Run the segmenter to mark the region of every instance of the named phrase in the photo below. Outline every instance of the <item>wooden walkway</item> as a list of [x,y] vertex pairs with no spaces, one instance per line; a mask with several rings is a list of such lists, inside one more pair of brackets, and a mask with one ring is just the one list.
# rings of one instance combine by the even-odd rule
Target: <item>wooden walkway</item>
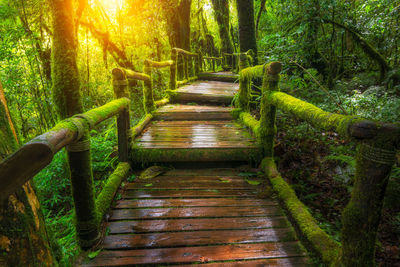
[[237,84],[215,81],[197,81],[178,90],[173,100],[181,104],[173,104],[162,107],[154,115],[154,119],[136,140],[133,149],[132,160],[151,162],[191,162],[192,169],[175,169],[148,180],[138,180],[127,184],[120,192],[122,198],[116,202],[109,219],[108,234],[104,239],[99,255],[84,266],[133,266],[137,265],[156,266],[172,265],[189,266],[200,264],[207,266],[306,266],[306,256],[286,218],[276,201],[265,195],[264,191],[267,186],[263,178],[245,178],[238,168],[217,168],[193,169],[197,162],[235,162],[248,161],[259,154],[259,149],[254,138],[249,135],[248,131],[233,120],[230,107],[224,107],[230,102],[237,89]]

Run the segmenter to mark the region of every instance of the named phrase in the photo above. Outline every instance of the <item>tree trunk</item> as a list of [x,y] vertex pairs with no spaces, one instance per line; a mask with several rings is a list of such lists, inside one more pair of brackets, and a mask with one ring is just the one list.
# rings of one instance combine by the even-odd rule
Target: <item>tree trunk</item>
[[239,23],[239,36],[240,52],[246,52],[250,49],[252,49],[254,53],[254,64],[256,65],[258,64],[257,51],[256,37],[255,33],[254,10],[254,0],[237,0],[237,7]]
[[[75,27],[75,21],[76,15],[74,11],[73,4],[74,0],[50,0],[53,24],[52,59],[53,96],[58,109],[60,117],[63,119],[83,112],[83,108],[77,64],[77,39]],[[68,160],[69,164],[72,189],[76,218],[76,228],[81,248],[87,248],[93,245],[99,239],[98,222],[95,206],[93,191],[93,181],[91,165],[90,142],[87,127],[83,127],[80,131],[83,135],[78,142],[67,147]]]
[[182,0],[178,1],[174,0],[167,1],[162,1],[166,15],[168,32],[169,34],[169,40],[171,47],[175,47],[183,49],[190,51],[190,18],[191,6],[192,0]]
[[[39,203],[30,181],[23,186],[23,187],[13,194],[5,201],[0,204],[0,266],[58,266],[54,258],[51,250],[49,241],[43,216],[41,212]],[[18,148],[18,140],[8,109],[2,86],[0,82],[0,161],[4,160],[5,157]]]
[[230,53],[234,52],[233,51],[233,46],[232,41],[230,37],[229,20],[229,1],[227,0],[212,0],[213,7],[214,11],[214,16],[217,22],[219,28],[219,32],[221,41],[221,52]]

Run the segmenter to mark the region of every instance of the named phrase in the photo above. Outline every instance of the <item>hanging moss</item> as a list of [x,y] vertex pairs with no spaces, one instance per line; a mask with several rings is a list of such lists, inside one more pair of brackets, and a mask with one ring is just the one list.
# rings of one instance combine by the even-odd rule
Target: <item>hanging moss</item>
[[297,197],[294,191],[282,178],[276,168],[273,158],[267,157],[262,160],[261,167],[268,177],[276,194],[289,214],[291,218],[300,232],[302,237],[307,241],[306,244],[320,255],[322,260],[331,266],[335,266],[341,250],[340,244],[335,241],[319,227],[317,222],[309,212],[307,208]]
[[107,180],[107,181],[100,194],[96,199],[95,203],[97,214],[98,221],[100,222],[106,213],[109,209],[114,198],[115,194],[119,187],[122,181],[127,175],[130,169],[129,163],[121,162]]

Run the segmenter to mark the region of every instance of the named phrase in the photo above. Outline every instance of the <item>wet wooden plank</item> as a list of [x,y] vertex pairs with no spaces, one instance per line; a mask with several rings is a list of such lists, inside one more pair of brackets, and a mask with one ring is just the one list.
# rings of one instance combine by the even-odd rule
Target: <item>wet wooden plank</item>
[[204,120],[231,120],[233,119],[231,114],[232,108],[230,107],[208,106],[180,105],[167,105],[157,110],[154,114],[154,120],[168,120],[172,121],[177,120],[197,120],[195,121]]
[[134,145],[140,148],[163,148],[167,149],[180,148],[184,149],[197,148],[212,148],[216,149],[223,148],[229,149],[230,148],[234,149],[237,148],[258,148],[258,144],[254,142],[247,142],[243,141],[233,142],[235,141],[230,142],[226,141],[226,142],[222,141],[218,142],[209,142],[203,141],[195,142],[195,141],[191,143],[187,142],[150,142],[138,142]]
[[[136,179],[134,183],[148,183],[149,181],[156,182],[174,181],[183,182],[211,182],[215,181],[220,182],[241,182],[245,181],[247,177],[240,176],[236,175],[214,175],[205,175],[205,176],[197,174],[198,175],[182,175],[178,174],[174,175],[170,175],[167,171],[167,173],[161,175],[153,178],[151,179],[139,179],[141,178]],[[266,180],[266,178],[260,178],[254,177],[250,179],[256,180],[254,179],[262,180],[262,179]]]
[[191,125],[195,124],[196,125],[200,124],[205,125],[223,125],[240,126],[236,121],[232,120],[228,120],[226,121],[178,121],[174,122],[170,121],[155,121],[150,124],[151,125],[164,125],[173,127],[176,126]]
[[[201,267],[258,267],[262,267],[266,266],[273,267],[299,267],[310,266],[308,262],[306,257],[293,257],[291,258],[270,259],[260,260],[253,260],[241,261],[229,262],[209,263],[201,264]],[[199,267],[199,264],[192,264],[190,265],[178,265],[180,267]]]
[[187,231],[210,230],[237,229],[251,229],[274,228],[284,228],[289,226],[289,223],[285,217],[247,217],[243,218],[218,218],[196,219],[180,219],[158,220],[138,220],[109,222],[107,225],[110,234],[138,233],[155,232]]
[[[179,176],[182,178],[185,176],[216,176],[235,176],[242,172],[244,172],[245,171],[239,168],[238,169],[232,168],[205,168],[203,169],[175,169],[169,170],[163,175],[168,176]],[[248,168],[244,170],[247,171]]]
[[112,250],[123,249],[151,248],[170,247],[175,247],[207,245],[235,244],[269,242],[290,241],[296,241],[295,239],[293,230],[289,228],[283,228],[275,229],[267,228],[269,229],[243,230],[220,230],[216,233],[215,231],[203,231],[152,233],[136,234],[129,234],[109,235],[105,237],[102,245],[104,249],[108,249]]
[[116,209],[112,211],[111,221],[120,220],[150,219],[159,218],[167,219],[168,218],[198,218],[205,217],[209,218],[228,217],[251,217],[271,215],[272,216],[279,216],[283,214],[280,208],[273,206],[266,206],[264,207],[203,207],[181,208],[160,208],[138,209]]
[[124,192],[123,197],[127,199],[131,199],[133,198],[137,199],[156,198],[209,198],[213,197],[213,198],[217,197],[221,198],[232,197],[255,197],[257,194],[256,190],[217,190],[213,189],[201,190],[195,190],[191,189],[185,190],[156,190],[149,188],[146,190],[128,190]]
[[154,189],[217,189],[215,190],[224,189],[251,189],[256,187],[259,185],[252,185],[247,182],[243,180],[232,181],[228,182],[222,182],[224,181],[228,181],[229,178],[222,178],[226,180],[217,180],[213,181],[203,180],[196,181],[186,180],[179,181],[179,179],[173,180],[164,180],[154,181],[154,182],[150,180],[144,183],[141,182],[137,183],[130,183],[126,185],[126,189],[142,189],[145,187],[151,187]]
[[118,266],[140,264],[149,264],[147,263],[157,264],[202,263],[212,261],[241,260],[252,259],[250,260],[301,256],[306,255],[297,242],[286,242],[282,243],[268,243],[246,244],[235,244],[229,245],[207,246],[173,248],[151,249],[126,250],[120,251],[103,251],[93,260],[85,266]]
[[162,199],[128,200],[119,200],[114,207],[115,209],[127,208],[164,207],[207,207],[214,206],[227,207],[250,206],[276,206],[277,202],[271,200],[253,199],[226,198],[225,199],[217,198],[209,198],[207,199]]

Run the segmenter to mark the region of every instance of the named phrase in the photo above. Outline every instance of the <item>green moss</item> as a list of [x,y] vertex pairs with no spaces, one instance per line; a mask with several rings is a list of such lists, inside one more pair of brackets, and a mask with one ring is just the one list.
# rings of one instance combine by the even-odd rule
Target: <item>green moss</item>
[[302,119],[306,121],[315,127],[323,130],[330,131],[334,131],[338,133],[344,137],[350,138],[349,127],[354,124],[366,120],[362,118],[357,116],[353,116],[343,115],[326,112],[319,108],[311,104],[281,92],[273,92],[270,96],[271,103],[275,105],[280,109],[286,112],[290,113],[296,117]]
[[264,74],[263,71],[263,69],[265,69],[263,65],[256,65],[258,66],[250,67],[246,68],[241,70],[239,74],[241,78],[242,77],[251,80],[255,78],[262,78]]
[[144,149],[134,144],[131,151],[131,157],[132,161],[141,163],[154,162],[184,162],[207,161],[211,162],[214,161],[224,161],[228,158],[232,161],[242,161],[259,162],[261,158],[260,150],[256,149],[226,149],[204,148],[198,148],[164,149],[160,148]]
[[129,163],[123,162],[118,164],[117,168],[115,170],[110,176],[98,197],[96,199],[95,204],[97,213],[97,217],[100,222],[106,213],[109,209],[113,200],[114,196],[120,185],[122,181],[127,175],[130,169]]
[[261,163],[261,167],[267,175],[276,194],[293,220],[301,235],[311,247],[314,250],[319,254],[324,262],[334,267],[341,251],[340,244],[335,241],[319,227],[317,222],[311,215],[305,206],[297,197],[294,191],[282,178],[277,170],[274,162],[272,158],[266,156]]
[[250,113],[246,112],[242,112],[239,114],[239,118],[242,123],[246,126],[250,128],[254,135],[257,137],[259,136],[260,124],[260,122],[253,117]]

